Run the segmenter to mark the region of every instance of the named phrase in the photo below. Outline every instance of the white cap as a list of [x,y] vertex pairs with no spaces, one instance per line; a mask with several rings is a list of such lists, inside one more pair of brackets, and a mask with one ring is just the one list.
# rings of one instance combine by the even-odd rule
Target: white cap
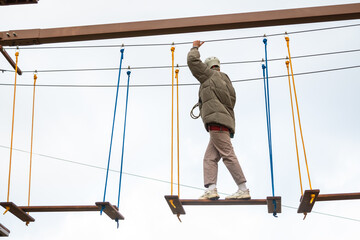
[[220,60],[216,57],[209,57],[205,60],[205,64],[210,68],[214,66],[215,66],[215,65],[220,67]]

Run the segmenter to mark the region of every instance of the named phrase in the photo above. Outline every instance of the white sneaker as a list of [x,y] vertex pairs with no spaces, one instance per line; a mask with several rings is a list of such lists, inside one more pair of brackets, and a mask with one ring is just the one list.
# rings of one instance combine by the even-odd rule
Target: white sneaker
[[202,200],[206,199],[211,200],[215,200],[219,199],[220,196],[218,195],[217,190],[216,188],[212,190],[206,190],[205,193],[198,199]]
[[249,189],[245,190],[247,191],[243,191],[239,190],[233,194],[229,196],[228,196],[224,199],[229,200],[244,199],[251,199],[250,192],[249,194]]

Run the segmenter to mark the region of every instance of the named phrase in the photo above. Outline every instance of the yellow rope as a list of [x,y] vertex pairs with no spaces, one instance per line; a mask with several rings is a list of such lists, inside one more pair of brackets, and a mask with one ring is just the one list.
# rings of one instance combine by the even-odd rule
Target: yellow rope
[[297,140],[296,129],[295,125],[295,121],[293,105],[292,93],[291,89],[291,85],[289,69],[289,61],[286,61],[286,64],[288,76],[289,89],[290,95],[291,104],[292,116],[294,132],[295,143],[296,149],[297,159],[299,175],[301,191],[301,195],[303,195],[303,190],[301,174],[300,164],[299,157],[298,147]]
[[289,41],[289,37],[285,37],[285,39],[287,43],[288,52],[290,65],[291,72],[293,85],[294,91],[294,95],[297,109],[297,113],[298,117],[299,127],[302,143],[304,154],[305,161],[307,170],[308,177],[310,189],[312,190],[312,189],[309,170],[307,160],[305,147],[302,130],[300,118],[300,116],[298,104],[296,91],[294,77],[293,71],[291,58],[290,51]]
[[10,207],[6,207],[5,210],[6,211],[2,214],[5,215],[10,209]]
[[175,75],[177,87],[177,161],[178,179],[178,196],[180,199],[180,167],[179,146],[179,91],[178,87],[179,81],[178,82],[179,69],[176,69],[175,72],[176,75]]
[[176,207],[173,201],[174,200],[169,200],[170,203],[173,207],[174,208],[176,209]]
[[34,120],[34,116],[35,98],[35,88],[36,84],[37,76],[38,75],[34,74],[34,80],[33,97],[33,101],[32,114],[32,118],[31,135],[31,140],[30,157],[30,163],[29,178],[29,182],[28,199],[28,206],[30,206],[30,201],[31,183],[32,165],[32,158],[33,140],[33,132]]
[[171,195],[173,195],[173,121],[174,103],[174,55],[175,47],[171,47],[172,59],[172,102],[171,119]]
[[7,202],[9,202],[10,190],[11,171],[12,161],[12,156],[13,140],[14,122],[15,107],[16,91],[17,74],[18,66],[18,60],[19,52],[16,52],[15,54],[16,58],[15,75],[14,91],[13,104],[12,124],[11,135],[10,155],[9,169],[8,184]]

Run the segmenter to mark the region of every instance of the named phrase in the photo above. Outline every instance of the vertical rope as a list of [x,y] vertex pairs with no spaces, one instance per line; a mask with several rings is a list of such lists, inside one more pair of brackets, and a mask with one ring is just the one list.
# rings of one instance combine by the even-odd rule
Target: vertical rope
[[[105,202],[106,193],[109,169],[111,154],[112,144],[114,128],[115,120],[116,115],[117,103],[119,88],[120,79],[122,62],[124,53],[124,49],[122,49],[120,50],[121,54],[120,63],[118,77],[116,94],[114,111],[112,128],[110,144],[107,167],[105,184],[103,200]],[[101,212],[102,214],[102,210],[103,210],[102,208]]]
[[[265,101],[267,122],[268,136],[269,151],[270,159],[271,179],[272,183],[272,191],[273,197],[275,194],[274,185],[273,166],[272,149],[271,130],[270,108],[269,97],[269,93],[268,74],[267,53],[267,41],[266,37],[263,41],[265,46],[265,66],[263,65],[262,64],[264,79]],[[266,75],[265,73],[266,70]]]
[[127,113],[128,103],[129,85],[131,71],[127,71],[128,78],[127,83],[126,103],[125,110],[124,124],[123,135],[122,151],[121,160],[120,174],[119,185],[118,198],[117,207],[119,208],[120,197],[121,189],[122,176],[123,168],[123,161],[124,153],[125,137],[126,127]]
[[286,61],[286,64],[288,76],[289,89],[291,104],[292,116],[293,124],[294,134],[296,150],[297,158],[298,167],[299,175],[300,185],[301,191],[301,195],[303,195],[303,188],[302,184],[301,171],[299,157],[298,147],[297,138],[295,123],[295,119],[293,105],[293,100],[291,88],[290,74],[289,71],[289,61]]
[[172,102],[171,119],[171,195],[173,195],[173,121],[174,103],[174,55],[175,47],[171,47],[172,59]]
[[286,43],[287,41],[287,46],[289,58],[290,67],[291,71],[293,85],[294,91],[294,95],[297,109],[297,113],[298,117],[299,127],[302,143],[304,155],[307,171],[309,183],[310,189],[312,189],[309,170],[307,160],[305,146],[304,141],[301,124],[300,117],[298,102],[297,97],[295,85],[293,70],[292,65],[290,50],[289,41],[289,37],[285,37]]
[[265,103],[266,111],[267,125],[268,141],[269,149],[270,165],[271,175],[272,189],[272,193],[273,197],[275,195],[274,188],[273,168],[272,153],[272,147],[271,132],[270,127],[271,129],[270,119],[270,115],[268,97],[267,87],[265,70],[266,68],[267,67],[263,64],[262,66],[263,72],[264,85],[265,95]]
[[[270,109],[269,90],[268,73],[267,52],[267,39],[265,38],[264,37],[263,41],[265,48],[265,66],[264,64],[262,65],[263,73],[264,84],[265,100],[266,113],[267,123],[268,140],[269,150],[270,166],[271,174],[272,192],[273,198],[275,195],[274,184],[274,180],[272,150],[271,126]],[[273,216],[277,218],[277,211],[276,213],[277,205],[275,199],[273,201],[274,209]]]
[[11,171],[12,161],[12,157],[13,141],[14,123],[15,106],[16,92],[17,75],[18,65],[18,59],[19,53],[18,50],[15,54],[16,58],[15,75],[14,90],[13,105],[12,122],[11,137],[10,154],[9,168],[8,185],[7,202],[9,202],[10,190]]
[[180,156],[179,151],[180,153],[179,144],[179,86],[178,88],[179,84],[178,78],[179,70],[180,69],[176,69],[175,71],[175,75],[177,88],[177,161],[178,179],[178,196],[180,199]]
[[34,80],[33,97],[32,115],[31,136],[31,140],[30,155],[30,164],[29,177],[29,181],[28,198],[28,206],[30,206],[30,197],[31,187],[32,169],[32,159],[33,141],[33,133],[34,121],[34,117],[35,99],[35,91],[37,76],[35,72],[34,76]]

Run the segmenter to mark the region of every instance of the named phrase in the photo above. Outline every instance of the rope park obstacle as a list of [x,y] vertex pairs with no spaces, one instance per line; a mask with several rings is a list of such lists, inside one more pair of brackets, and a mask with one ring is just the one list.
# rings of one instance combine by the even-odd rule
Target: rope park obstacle
[[[299,213],[304,213],[304,220],[309,212],[310,213],[316,201],[330,201],[353,200],[360,200],[360,192],[348,193],[320,194],[320,189],[312,189],[308,164],[305,147],[301,124],[299,107],[298,102],[290,51],[289,38],[287,35],[285,38],[287,45],[288,55],[286,63],[288,77],[289,89],[293,123],[295,144],[299,175],[299,179],[301,192],[300,204],[297,211]],[[171,195],[166,195],[165,198],[173,214],[176,214],[180,222],[180,215],[184,215],[185,211],[182,205],[264,205],[268,205],[268,212],[276,216],[277,213],[281,213],[281,197],[276,197],[274,193],[274,182],[271,133],[270,111],[269,92],[268,72],[267,55],[267,38],[263,38],[263,42],[265,46],[265,64],[262,64],[265,98],[265,103],[268,139],[272,189],[272,197],[267,197],[266,199],[246,200],[207,200],[185,199],[180,199],[179,156],[179,133],[177,141],[178,151],[178,195],[173,195],[173,111],[173,99],[172,103],[171,137],[172,139],[171,146]],[[304,157],[309,183],[310,190],[303,191],[299,155],[295,122],[295,117],[293,104],[292,87],[294,92],[294,97],[296,105],[299,129],[301,138]],[[175,70],[176,76],[175,74],[177,89],[177,109],[178,107],[178,75],[179,69]],[[174,74],[174,47],[172,47],[172,71]],[[200,117],[193,114],[194,107],[191,111],[190,116],[195,119]],[[179,115],[177,117],[177,132],[179,132]],[[172,100],[173,98],[173,92],[174,80],[172,80]],[[291,70],[292,84],[291,86],[289,66]]]
[[[171,121],[171,195],[166,195],[164,196],[173,214],[177,216],[181,223],[180,215],[186,214],[183,205],[189,205],[204,206],[215,205],[217,206],[222,205],[226,206],[233,205],[267,205],[268,213],[272,213],[274,217],[277,217],[277,213],[281,213],[281,196],[275,196],[274,184],[272,151],[271,136],[270,113],[269,95],[268,78],[267,70],[265,75],[265,69],[267,69],[267,56],[266,39],[264,39],[265,47],[265,53],[266,65],[262,66],[264,71],[264,80],[265,100],[268,136],[270,163],[271,174],[272,190],[272,196],[269,196],[265,199],[256,199],[226,200],[222,199],[218,200],[190,199],[180,199],[180,174],[179,167],[180,169],[179,148],[179,94],[178,87],[179,83],[178,78],[179,69],[175,70],[177,101],[177,158],[178,186],[178,195],[173,194],[173,156],[173,132],[174,92],[174,55],[175,47],[171,47],[172,59],[172,98]],[[199,116],[194,116],[192,108],[190,115],[195,119]],[[265,79],[266,74],[266,81]]]
[[[307,158],[304,140],[301,124],[300,114],[297,95],[294,76],[292,63],[290,51],[290,38],[286,35],[285,40],[287,45],[288,55],[288,60],[285,62],[287,70],[288,78],[290,101],[291,102],[292,118],[294,134],[294,141],[296,150],[297,162],[298,166],[299,178],[301,193],[300,204],[297,213],[304,213],[304,219],[306,218],[307,214],[311,212],[314,205],[316,201],[326,201],[349,200],[353,200],[360,199],[360,192],[350,193],[321,194],[319,189],[313,189],[311,184],[310,173]],[[294,109],[293,104],[293,98],[295,99],[298,121],[298,125],[301,138],[302,145],[305,165],[306,165],[306,169],[310,190],[303,191],[303,189],[300,164],[296,130]],[[291,88],[293,87],[294,97],[293,97]],[[290,73],[291,71],[292,85],[290,79]],[[289,65],[291,70],[289,72]]]
[[[8,197],[7,202],[0,203],[6,210],[12,213],[24,222],[31,222],[35,220],[27,213],[32,212],[67,212],[94,211],[105,212],[112,219],[117,221],[125,218],[118,212],[119,206],[121,182],[121,177],[123,162],[124,144],[125,136],[126,118],[128,95],[129,89],[130,71],[127,71],[128,79],[126,103],[124,127],[121,166],[119,183],[118,206],[112,205],[108,202],[105,202],[107,182],[110,161],[113,131],[111,138],[105,186],[103,202],[96,202],[95,205],[79,206],[30,206],[30,193],[31,173],[29,177],[29,193],[28,206],[18,206],[9,201],[10,184],[11,162],[9,169],[9,176]],[[273,197],[265,199],[241,200],[218,200],[216,201],[202,200],[180,199],[179,177],[180,173],[178,171],[178,195],[173,195],[173,179],[171,185],[171,195],[164,198],[166,198],[173,213],[178,215],[185,214],[181,205],[268,205],[268,212],[275,214],[281,212],[281,199],[276,199],[274,195],[274,186],[273,175],[272,158],[270,112],[267,57],[266,43],[268,42],[264,41],[265,47],[265,65],[262,66],[264,79],[265,101],[267,122],[269,150],[271,170],[272,186]],[[307,209],[304,213],[310,212],[313,204],[317,201],[356,199],[360,199],[360,193],[346,194],[336,194],[320,195],[318,190],[312,190],[310,182],[311,191],[316,191],[309,193],[307,189],[304,195],[302,190],[302,200],[299,209],[305,206]],[[19,72],[18,63],[18,52],[16,56],[15,75],[13,113],[13,122],[14,122],[15,99],[16,87],[16,77]],[[123,57],[123,51],[122,51],[115,104],[113,124],[113,129],[115,119],[119,84],[120,78],[121,65]],[[32,126],[34,119],[35,87],[37,77],[34,73],[33,115]],[[8,36],[8,42],[13,44],[15,42],[14,37],[22,37],[22,34],[15,36]],[[28,40],[20,39],[19,43],[29,44]],[[178,86],[178,75],[179,71],[177,68],[175,77],[177,81],[177,88]],[[289,49],[289,63],[292,71],[291,57]],[[172,65],[172,77],[174,81],[174,64]],[[4,43],[2,35],[0,32],[0,43]],[[178,134],[178,160],[179,158],[179,132]],[[13,136],[12,135],[10,152],[12,151]],[[12,122],[12,133],[15,124]],[[351,18],[359,18],[358,14]],[[173,162],[170,170],[173,171]],[[172,83],[172,92],[173,90],[174,82]],[[171,50],[173,54],[175,49]],[[12,154],[10,153],[10,162]],[[178,161],[178,170],[179,168],[179,159]],[[177,119],[179,129],[179,118],[178,121]],[[296,94],[294,85],[294,93]],[[289,80],[290,77],[288,72]],[[33,135],[33,126],[32,133]],[[173,116],[173,108],[172,113]],[[300,124],[300,116],[299,121]],[[173,140],[173,132],[172,137]],[[173,148],[172,153],[173,156]]]
[[[35,207],[30,205],[31,168],[32,153],[35,97],[35,89],[37,76],[35,72],[34,77],[33,108],[31,138],[30,166],[28,207],[19,207],[10,202],[1,203],[1,205],[24,221],[29,222],[34,220],[22,212],[50,212],[73,211],[99,211],[100,206],[100,212],[104,211],[105,204],[97,203],[93,206],[39,206]],[[170,206],[175,214],[185,214],[181,205],[267,205],[269,206],[268,211],[273,214],[281,212],[281,200],[280,198],[275,200],[270,198],[253,200],[221,200],[216,202],[205,200],[179,200],[180,190],[178,187],[178,194],[177,198],[173,194],[173,190],[171,190],[171,196],[167,196],[166,198]],[[319,195],[319,190],[313,190],[310,186],[311,190],[307,190],[302,198],[302,202],[298,212],[302,214],[303,208],[309,209],[304,214],[310,212],[315,200],[319,201],[336,200],[359,199],[359,193],[335,194]],[[271,165],[272,179],[272,186],[273,184],[272,154],[271,139],[269,91],[267,65],[267,38],[264,39],[265,49],[265,64],[262,65],[264,79],[265,101],[268,131],[269,153]],[[121,161],[123,162],[124,143],[125,137],[126,118],[128,95],[129,87],[130,71],[128,71],[128,79],[125,114],[122,157]],[[177,88],[177,132],[179,132],[179,123],[178,106],[179,102],[178,95],[178,84],[179,86],[178,76],[179,70],[175,69],[175,76]],[[113,125],[115,121],[118,90],[117,87],[117,92],[115,104]],[[178,152],[178,170],[179,168],[179,133],[177,134]],[[16,84],[16,80],[15,78],[14,91],[14,102],[15,104]],[[113,132],[112,132],[109,155],[109,161],[111,154],[111,149]],[[296,91],[293,78],[293,84],[296,102],[297,102]],[[301,129],[301,126],[298,105],[297,103],[298,116],[299,118],[299,125]],[[120,174],[119,189],[119,197],[120,195],[121,181],[121,176]],[[106,194],[107,176],[106,179],[104,197],[104,202]],[[18,57],[18,53],[16,53],[16,68],[17,70]],[[286,62],[287,67],[292,66],[291,61]],[[175,50],[173,46],[172,51],[172,58]],[[112,216],[113,219],[124,219]],[[122,50],[121,62],[123,58],[123,48]],[[119,72],[118,86],[119,85],[120,71]],[[290,92],[291,97],[291,87],[289,82]],[[289,59],[291,60],[289,48]],[[122,164],[120,172],[122,174]],[[179,171],[178,173],[178,183],[179,181]],[[119,204],[120,197],[118,199],[118,206]],[[290,82],[290,73],[288,76]],[[174,86],[174,80],[171,85]],[[286,37],[287,42],[290,40]],[[304,152],[305,158],[306,158],[305,150]],[[309,194],[317,194],[312,196]],[[173,186],[173,179],[172,182],[171,186]],[[173,108],[172,110],[172,117],[173,115]],[[280,208],[277,210],[278,205]],[[171,168],[173,169],[173,163]],[[280,204],[277,204],[278,200]],[[295,128],[294,133],[296,134]]]
[[[29,215],[29,212],[81,212],[98,211],[101,215],[103,211],[113,220],[117,221],[117,227],[119,227],[119,220],[124,220],[124,218],[119,211],[120,196],[122,175],[123,161],[125,141],[125,136],[128,100],[130,76],[131,70],[127,71],[128,78],[127,83],[125,114],[121,163],[119,186],[117,206],[105,201],[109,168],[111,155],[112,142],[115,120],[119,88],[121,71],[124,49],[120,49],[121,54],[119,71],[116,95],[112,130],[111,135],[110,146],[106,176],[103,200],[102,202],[96,202],[95,205],[78,205],[56,206],[30,206],[30,199],[31,186],[32,164],[33,134],[34,124],[35,100],[35,91],[37,76],[36,70],[34,76],[33,100],[32,113],[31,136],[30,159],[29,177],[28,200],[28,206],[18,206],[14,203],[9,201],[10,199],[10,189],[12,158],[14,123],[15,115],[16,89],[19,51],[16,51],[15,74],[13,108],[12,118],[11,139],[10,153],[9,170],[8,181],[7,202],[0,202],[0,205],[6,209],[4,213],[10,212],[28,225],[31,222],[36,221],[33,217]],[[6,232],[5,226],[3,229],[4,235]]]

